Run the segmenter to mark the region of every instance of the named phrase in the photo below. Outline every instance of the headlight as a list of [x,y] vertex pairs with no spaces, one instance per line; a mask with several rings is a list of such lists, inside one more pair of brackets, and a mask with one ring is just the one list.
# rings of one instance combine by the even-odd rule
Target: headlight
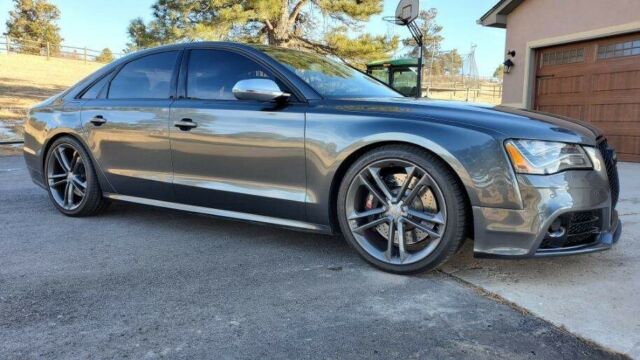
[[592,164],[584,150],[580,145],[563,143],[533,140],[509,140],[505,142],[505,148],[517,173],[534,174],[554,174],[569,169],[593,169]]

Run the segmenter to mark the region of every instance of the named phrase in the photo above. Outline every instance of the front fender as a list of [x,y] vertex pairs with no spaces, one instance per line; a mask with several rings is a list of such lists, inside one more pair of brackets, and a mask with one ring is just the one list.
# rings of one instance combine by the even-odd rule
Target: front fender
[[492,136],[477,129],[469,129],[449,124],[413,119],[401,119],[343,114],[326,114],[308,113],[307,118],[306,143],[307,151],[307,196],[308,208],[307,213],[309,221],[324,224],[327,220],[327,215],[332,213],[332,193],[338,187],[341,179],[337,179],[363,150],[385,143],[405,143],[421,147],[437,155],[450,166],[460,179],[465,188],[472,206],[479,206],[512,209],[522,209],[522,202],[515,175],[500,142]]

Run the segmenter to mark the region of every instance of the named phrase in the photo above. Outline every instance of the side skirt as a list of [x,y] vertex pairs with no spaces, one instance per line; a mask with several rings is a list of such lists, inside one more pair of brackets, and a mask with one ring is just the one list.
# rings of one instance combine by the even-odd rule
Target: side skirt
[[114,200],[140,204],[153,206],[190,212],[205,214],[223,218],[237,219],[239,220],[258,223],[270,224],[286,228],[301,230],[318,233],[331,234],[330,227],[316,224],[299,221],[246,213],[204,207],[164,201],[150,199],[110,193],[103,193],[104,197]]

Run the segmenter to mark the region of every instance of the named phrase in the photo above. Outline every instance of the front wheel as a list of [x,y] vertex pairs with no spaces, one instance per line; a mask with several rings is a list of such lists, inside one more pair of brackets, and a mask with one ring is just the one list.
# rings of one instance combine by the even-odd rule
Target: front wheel
[[44,170],[50,198],[52,202],[59,211],[68,216],[87,216],[92,215],[106,208],[108,201],[103,197],[91,159],[89,155],[80,142],[73,138],[64,136],[58,139],[51,145],[47,153]]
[[345,176],[339,190],[337,207],[341,229],[346,239],[364,259],[377,267],[390,272],[405,274],[431,270],[446,261],[460,246],[465,239],[466,219],[467,211],[463,189],[455,175],[441,160],[429,152],[411,146],[393,145],[375,149],[365,154],[352,165]]

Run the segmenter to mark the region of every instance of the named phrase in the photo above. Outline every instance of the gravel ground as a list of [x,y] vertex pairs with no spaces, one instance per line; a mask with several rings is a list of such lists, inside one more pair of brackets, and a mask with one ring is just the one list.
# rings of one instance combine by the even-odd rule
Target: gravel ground
[[147,207],[115,204],[102,216],[82,219],[66,218],[55,211],[44,191],[30,183],[21,157],[0,157],[0,357],[5,358],[252,358],[404,358],[533,359],[618,358],[534,316],[524,314],[491,299],[439,272],[410,277],[391,275],[375,270],[360,260],[341,238],[308,234]]

